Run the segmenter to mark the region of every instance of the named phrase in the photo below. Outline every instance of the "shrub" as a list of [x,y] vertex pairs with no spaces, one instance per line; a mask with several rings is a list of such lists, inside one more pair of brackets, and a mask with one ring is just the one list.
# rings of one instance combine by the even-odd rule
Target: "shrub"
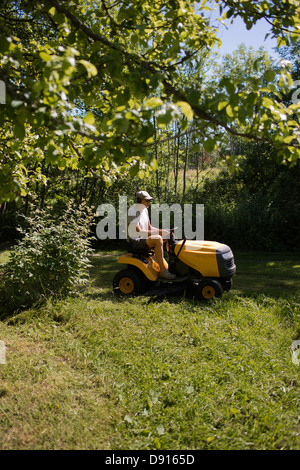
[[29,307],[36,303],[43,302],[48,296],[55,296],[59,297],[78,292],[79,287],[85,284],[88,280],[89,254],[91,250],[90,245],[89,229],[91,215],[85,212],[83,207],[77,210],[67,209],[60,219],[56,219],[45,212],[38,211],[31,217],[26,219],[28,226],[27,230],[21,229],[22,236],[11,253],[9,261],[4,267],[0,281],[1,287],[0,299],[1,301],[0,312],[2,316],[13,311]]

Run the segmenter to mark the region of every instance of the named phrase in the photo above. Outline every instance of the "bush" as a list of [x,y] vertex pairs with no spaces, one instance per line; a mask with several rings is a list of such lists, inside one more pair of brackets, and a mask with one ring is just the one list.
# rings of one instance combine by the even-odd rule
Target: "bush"
[[59,297],[78,292],[79,287],[85,284],[88,280],[89,254],[91,250],[90,246],[89,229],[91,215],[82,208],[76,211],[68,209],[59,220],[52,217],[46,212],[36,212],[31,218],[25,218],[28,225],[28,230],[20,229],[22,237],[17,243],[10,256],[10,260],[4,267],[0,281],[1,292],[0,297],[1,303],[0,312],[2,316],[8,313],[29,307],[36,303],[40,303],[50,296],[55,296]]

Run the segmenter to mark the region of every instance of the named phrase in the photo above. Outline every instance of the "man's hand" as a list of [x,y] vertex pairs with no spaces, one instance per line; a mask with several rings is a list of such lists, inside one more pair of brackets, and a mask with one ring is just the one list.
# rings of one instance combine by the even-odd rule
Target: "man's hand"
[[159,232],[161,232],[160,234],[163,238],[168,239],[170,238],[170,230],[166,229],[163,229]]

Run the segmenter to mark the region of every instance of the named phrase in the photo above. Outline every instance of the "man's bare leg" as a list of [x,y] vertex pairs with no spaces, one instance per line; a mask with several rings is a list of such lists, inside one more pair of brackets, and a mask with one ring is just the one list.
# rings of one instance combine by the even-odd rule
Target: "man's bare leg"
[[147,245],[151,248],[154,248],[155,256],[155,258],[160,268],[160,272],[162,272],[166,271],[166,267],[164,266],[163,257],[163,238],[159,235],[151,235],[146,241]]

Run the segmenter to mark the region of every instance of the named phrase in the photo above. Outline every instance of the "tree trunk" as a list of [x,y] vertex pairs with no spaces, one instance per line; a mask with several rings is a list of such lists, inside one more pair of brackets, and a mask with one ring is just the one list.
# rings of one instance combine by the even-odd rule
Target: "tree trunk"
[[183,181],[183,190],[182,197],[182,201],[183,203],[185,198],[186,184],[186,174],[188,166],[189,148],[189,137],[187,133],[186,137],[186,141],[185,158],[184,166]]

